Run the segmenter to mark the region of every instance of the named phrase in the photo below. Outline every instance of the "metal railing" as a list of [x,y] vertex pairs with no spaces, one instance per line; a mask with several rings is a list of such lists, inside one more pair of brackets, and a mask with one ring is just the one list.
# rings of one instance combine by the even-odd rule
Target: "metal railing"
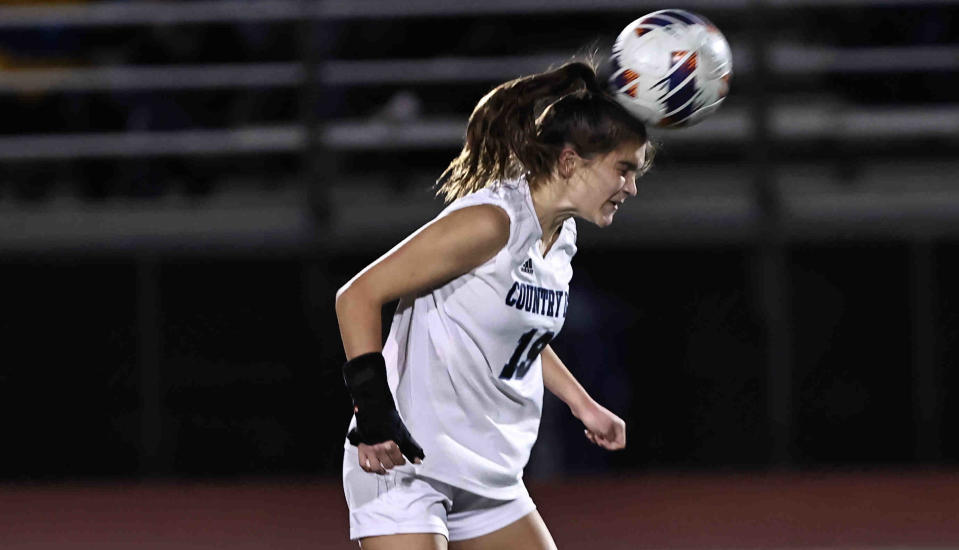
[[[297,152],[305,146],[305,131],[301,125],[291,124],[211,130],[199,130],[26,135],[0,138],[0,161],[28,161],[44,159],[65,159],[165,156],[191,156]],[[774,138],[783,141],[837,139],[860,141],[879,139],[895,142],[923,137],[959,137],[959,106],[883,109],[849,108],[837,105],[807,106],[775,106],[771,111],[771,130]],[[461,116],[400,122],[381,121],[376,119],[341,120],[323,125],[321,136],[323,146],[333,151],[455,149],[461,145],[465,129],[465,121]],[[721,140],[726,144],[746,145],[751,136],[748,113],[743,109],[728,108],[696,126],[679,132],[654,132],[656,139],[667,144],[704,144]]]
[[[304,84],[303,64],[299,62],[237,63],[206,65],[117,66],[83,68],[13,69],[0,73],[0,91],[9,93],[69,91],[185,90],[195,89],[296,87]],[[340,86],[499,82],[559,65],[570,57],[566,53],[557,53],[529,56],[476,57],[442,57],[427,59],[364,60],[360,61],[333,60],[316,67],[324,85]],[[894,48],[847,48],[803,47],[792,44],[775,44],[770,46],[771,70],[780,75],[808,75],[832,72],[853,73],[869,73],[951,71],[959,70],[959,45],[937,46],[910,46]],[[735,75],[748,75],[752,68],[752,61],[747,51],[733,48]]]
[[[0,8],[0,28],[52,26],[113,26],[248,22],[271,22],[294,21],[306,17],[334,19],[419,17],[423,16],[438,17],[551,13],[576,13],[609,11],[639,14],[663,7],[655,2],[640,3],[629,0],[466,0],[439,2],[432,0],[406,0],[402,2],[391,0],[222,0],[207,0],[178,3],[154,1],[108,2],[102,1],[79,5],[26,6]],[[752,0],[688,0],[682,4],[688,9],[737,10],[762,3],[769,9],[788,9],[806,6],[821,6],[942,5],[954,5],[956,0],[766,0],[759,2]]]

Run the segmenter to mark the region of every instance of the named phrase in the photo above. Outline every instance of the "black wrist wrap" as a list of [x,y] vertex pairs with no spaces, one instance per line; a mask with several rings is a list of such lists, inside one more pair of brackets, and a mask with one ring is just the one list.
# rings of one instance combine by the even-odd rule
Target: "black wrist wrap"
[[395,404],[388,386],[385,361],[381,352],[372,352],[355,357],[344,364],[343,369],[344,378],[356,408],[362,411],[371,413],[395,409]]
[[349,432],[348,437],[351,444],[356,445],[363,443],[370,445],[392,440],[398,445],[402,453],[412,460],[416,458],[425,458],[423,451],[408,432],[399,415],[388,385],[385,360],[381,352],[370,352],[356,357],[346,362],[343,367],[344,379],[353,400],[357,419],[357,427]]

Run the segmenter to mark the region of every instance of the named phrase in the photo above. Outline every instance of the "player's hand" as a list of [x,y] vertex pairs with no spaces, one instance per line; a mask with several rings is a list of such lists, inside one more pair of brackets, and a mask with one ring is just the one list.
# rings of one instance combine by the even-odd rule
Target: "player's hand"
[[[403,455],[417,463],[425,456],[423,450],[411,435],[403,423],[396,409],[381,410],[366,414],[361,410],[354,408],[358,425],[347,434],[350,443],[357,446],[364,445],[375,448],[390,443],[390,447],[381,447],[373,453],[377,456],[382,456],[381,450],[385,450],[388,454],[392,453],[395,446],[396,452],[401,460]],[[377,462],[370,457],[373,470],[377,470]],[[393,460],[393,464],[400,465],[405,462]],[[387,460],[382,463],[388,464]]]
[[[386,442],[369,445],[363,443],[359,443],[358,447],[358,461],[361,468],[365,471],[378,474],[385,474],[394,467],[406,464],[406,460],[403,455],[398,445],[393,441],[386,441]],[[419,465],[422,461],[418,457],[413,461]]]
[[619,450],[624,448],[626,444],[625,422],[615,414],[594,401],[591,401],[579,411],[574,411],[574,415],[582,421],[585,427],[585,436],[593,443],[607,450]]
[[348,437],[351,443],[357,446],[359,465],[367,472],[385,474],[394,467],[406,464],[404,455],[417,464],[423,463],[421,459],[425,456],[422,449],[409,433],[395,410],[380,414],[376,420],[369,419],[356,409],[357,427],[349,432]]
[[397,411],[387,379],[385,360],[381,352],[370,352],[353,358],[343,366],[344,380],[354,402],[356,425],[347,435],[348,441],[359,449],[362,444],[368,451],[359,455],[360,466],[367,471],[383,473],[396,465],[406,464],[403,455],[415,461],[425,458],[423,450],[410,434]]

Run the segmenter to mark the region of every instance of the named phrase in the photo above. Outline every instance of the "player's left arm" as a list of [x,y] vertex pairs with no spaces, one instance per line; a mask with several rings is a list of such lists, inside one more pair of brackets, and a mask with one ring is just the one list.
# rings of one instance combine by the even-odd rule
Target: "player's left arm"
[[541,353],[544,384],[547,389],[569,406],[573,415],[582,421],[585,427],[585,435],[593,443],[609,450],[616,450],[624,448],[626,443],[625,422],[616,415],[593,400],[548,344]]

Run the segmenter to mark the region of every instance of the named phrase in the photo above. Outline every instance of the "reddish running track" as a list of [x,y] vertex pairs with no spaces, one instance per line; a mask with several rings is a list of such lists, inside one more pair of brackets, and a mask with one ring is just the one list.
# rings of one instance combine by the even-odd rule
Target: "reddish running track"
[[[551,483],[529,483],[531,492],[561,550],[712,549],[774,549],[959,548],[959,472],[863,473],[700,475],[649,475],[618,478],[580,478]],[[0,545],[4,550],[89,549],[107,550],[132,549],[292,549],[345,550],[357,547],[348,541],[346,506],[338,480],[254,481],[230,483],[0,484]]]

